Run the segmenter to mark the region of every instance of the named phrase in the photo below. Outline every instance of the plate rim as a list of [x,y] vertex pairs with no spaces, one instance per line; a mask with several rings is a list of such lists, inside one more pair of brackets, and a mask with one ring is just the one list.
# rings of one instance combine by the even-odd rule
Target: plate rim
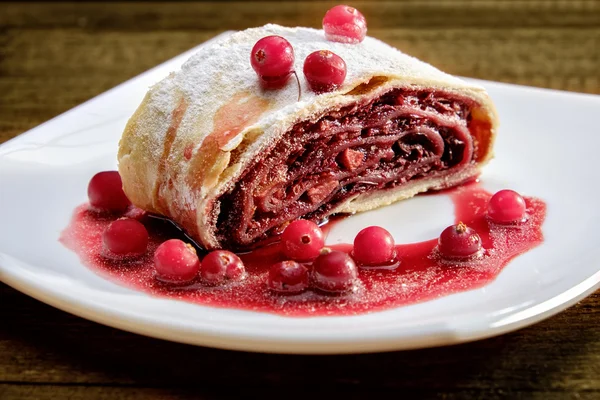
[[[0,280],[14,289],[41,302],[68,313],[90,321],[132,333],[172,342],[223,349],[260,353],[317,355],[350,354],[358,354],[431,348],[466,343],[486,339],[515,331],[549,318],[570,307],[600,288],[600,270],[577,285],[543,302],[514,313],[510,313],[495,320],[487,320],[482,324],[469,324],[467,329],[448,329],[444,331],[437,330],[435,334],[423,335],[421,326],[419,337],[408,338],[401,335],[375,341],[368,337],[361,341],[354,338],[342,340],[338,337],[328,340],[323,338],[279,339],[274,341],[275,337],[264,337],[260,339],[243,334],[232,334],[228,332],[209,333],[205,331],[200,334],[196,329],[184,330],[137,320],[132,321],[123,313],[114,313],[90,302],[71,303],[66,294],[55,292],[26,278],[9,273],[0,264]],[[523,318],[513,319],[516,314],[522,314]],[[537,309],[535,313],[530,313],[533,308]]]
[[[184,332],[176,327],[167,327],[138,318],[132,320],[126,314],[111,312],[110,308],[104,308],[91,302],[82,301],[71,303],[68,295],[38,283],[15,270],[9,268],[0,263],[0,280],[16,290],[60,310],[91,321],[129,332],[169,341],[224,349],[268,353],[291,354],[355,354],[445,346],[479,340],[511,332],[548,318],[564,310],[600,288],[600,265],[595,273],[571,288],[551,298],[516,312],[503,315],[496,319],[484,319],[479,323],[465,325],[464,329],[460,329],[460,325],[450,325],[442,330],[438,328],[434,335],[423,334],[423,326],[419,327],[420,337],[408,338],[397,331],[395,336],[377,340],[367,337],[361,341],[354,337],[348,338],[298,338],[298,340],[267,337],[260,338],[247,336],[242,333],[219,333],[199,332],[197,326]],[[108,90],[1,144],[0,151],[8,144],[14,145],[39,129],[66,115],[76,111],[82,107],[161,68],[171,64],[177,60],[184,60],[207,43],[230,33],[229,31],[221,34],[149,69]],[[468,78],[464,78],[487,86],[512,88],[548,94],[599,100],[600,96],[591,94],[565,91]],[[4,258],[7,254],[0,252],[0,261]],[[513,318],[518,314],[522,314],[521,318]],[[531,309],[536,309],[535,313],[531,313]]]

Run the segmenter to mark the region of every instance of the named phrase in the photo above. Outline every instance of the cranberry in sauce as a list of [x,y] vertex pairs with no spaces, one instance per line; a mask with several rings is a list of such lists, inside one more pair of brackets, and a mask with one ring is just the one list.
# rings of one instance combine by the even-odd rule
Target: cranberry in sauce
[[274,291],[280,293],[299,293],[305,290],[309,284],[309,271],[307,267],[294,261],[289,260],[273,264],[269,270],[268,283],[269,288]]
[[178,239],[170,239],[161,244],[154,253],[154,263],[157,276],[161,281],[176,283],[183,283],[188,282],[196,278],[200,269],[200,262],[195,250],[192,246]]
[[360,231],[355,238],[352,256],[360,265],[369,266],[383,266],[394,261],[395,257],[395,243],[393,237],[388,231],[381,227],[375,226],[371,226]]
[[492,196],[488,204],[487,210],[488,216],[493,222],[501,224],[509,224],[522,222],[526,217],[526,203],[522,196],[517,192],[510,190],[501,190]]
[[89,182],[87,191],[90,205],[93,209],[103,212],[109,212],[116,213],[123,212],[131,205],[122,188],[122,181],[118,171],[105,171],[95,174]]
[[102,239],[104,246],[102,254],[109,258],[121,259],[138,257],[144,254],[147,250],[148,238],[148,233],[144,225],[135,219],[125,218],[121,218],[111,223],[102,234]]
[[356,282],[358,273],[356,265],[351,257],[345,252],[335,250],[331,251],[326,249],[314,262],[313,268],[312,279],[314,286],[318,289],[324,292],[337,293],[341,293],[349,291],[353,288]]
[[482,244],[481,239],[477,232],[462,222],[459,222],[458,224],[447,227],[441,234],[438,240],[438,249],[443,257],[448,259],[465,260],[476,256],[480,254],[482,249]]
[[292,259],[298,261],[308,261],[317,257],[324,245],[324,235],[318,225],[311,221],[301,219],[292,222],[286,227],[281,237],[281,243],[283,254]]
[[223,250],[215,250],[206,255],[202,261],[200,269],[200,275],[203,281],[210,284],[221,284],[229,280],[240,280],[244,278],[245,270],[242,260],[235,254],[231,252]]

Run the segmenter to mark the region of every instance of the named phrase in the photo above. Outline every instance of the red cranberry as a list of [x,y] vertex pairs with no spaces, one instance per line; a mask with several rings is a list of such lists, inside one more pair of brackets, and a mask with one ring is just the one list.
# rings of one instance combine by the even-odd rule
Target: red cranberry
[[460,221],[458,224],[447,227],[441,234],[438,240],[438,248],[443,257],[451,259],[467,259],[480,253],[482,249],[481,239],[475,230],[469,227]]
[[366,18],[356,9],[346,5],[339,5],[330,9],[325,15],[323,19],[323,28],[327,39],[331,41],[346,43],[359,43],[363,41],[366,35],[367,29]]
[[524,198],[518,193],[512,190],[501,190],[493,195],[489,201],[487,210],[489,218],[494,222],[501,224],[508,224],[518,222],[522,222],[526,217],[526,204]]
[[111,258],[129,258],[141,256],[146,252],[148,243],[148,232],[142,223],[134,219],[127,218],[123,218],[112,222],[102,234],[104,249],[104,255]]
[[202,261],[200,269],[200,275],[205,282],[212,284],[219,284],[223,283],[227,280],[240,280],[244,278],[245,274],[245,268],[241,259],[235,254],[231,252],[223,250],[215,250],[206,255]]
[[110,212],[122,212],[126,210],[131,203],[126,196],[122,188],[122,181],[118,171],[102,171],[93,176],[88,185],[88,196],[91,207],[99,211]]
[[257,41],[252,50],[251,55],[251,64],[260,79],[263,86],[267,88],[280,88],[287,82],[294,69],[294,52],[292,46],[287,40],[280,36],[273,35],[265,37]]
[[301,219],[291,222],[285,229],[281,238],[282,250],[286,257],[298,261],[308,261],[317,257],[324,245],[324,235],[321,229],[313,222]]
[[299,293],[303,291],[308,287],[309,281],[309,277],[308,270],[305,266],[294,261],[284,261],[272,265],[269,271],[268,282],[269,288],[276,292],[285,293]]
[[339,251],[324,251],[320,256],[316,258],[313,264],[313,269],[312,280],[315,287],[321,291],[337,293],[348,291],[352,289],[357,278],[357,266],[351,257],[346,253]]
[[161,280],[168,282],[179,283],[184,283],[193,280],[198,274],[200,267],[200,261],[194,248],[190,245],[178,239],[171,239],[162,243],[156,250],[154,254],[154,264],[157,276]]
[[360,231],[355,238],[352,256],[359,264],[367,265],[381,265],[388,264],[394,260],[395,256],[395,243],[393,237],[388,231],[381,227],[375,226],[371,226]]
[[343,83],[346,76],[346,64],[342,58],[328,50],[319,50],[308,55],[305,61],[303,71],[308,82],[313,91],[319,93],[332,91],[336,89]]

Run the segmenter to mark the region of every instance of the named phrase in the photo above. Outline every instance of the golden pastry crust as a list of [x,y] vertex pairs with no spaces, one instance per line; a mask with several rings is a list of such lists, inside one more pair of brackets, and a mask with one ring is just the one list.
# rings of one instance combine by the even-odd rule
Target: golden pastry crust
[[[220,210],[219,197],[234,188],[243,173],[255,162],[257,157],[273,148],[290,128],[300,121],[316,121],[324,115],[348,105],[368,101],[394,89],[403,88],[414,90],[442,91],[470,101],[474,104],[470,129],[475,142],[476,162],[458,174],[450,172],[430,178],[426,177],[388,190],[361,194],[336,207],[336,212],[358,212],[380,207],[430,189],[451,186],[477,175],[480,169],[491,157],[498,121],[494,106],[483,88],[463,82],[370,37],[357,46],[326,41],[322,31],[306,28],[284,28],[273,24],[236,33],[201,50],[179,70],[153,86],[125,128],[119,147],[118,159],[125,192],[134,204],[150,212],[163,215],[175,221],[208,250],[223,246],[217,234],[217,222]],[[302,100],[297,102],[297,87],[293,81],[282,90],[265,92],[260,89],[256,76],[249,64],[250,49],[258,39],[273,34],[283,36],[293,45],[296,56],[296,70],[301,71],[301,63],[310,52],[320,49],[329,49],[344,58],[348,66],[348,74],[343,86],[333,92],[317,95],[311,92],[301,74]]]

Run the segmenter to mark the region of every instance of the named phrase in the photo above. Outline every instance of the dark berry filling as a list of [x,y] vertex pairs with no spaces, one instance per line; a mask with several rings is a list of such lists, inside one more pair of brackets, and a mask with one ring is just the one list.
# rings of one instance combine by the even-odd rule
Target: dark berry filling
[[221,197],[218,225],[219,239],[229,248],[243,248],[282,230],[283,224],[300,217],[317,222],[325,220],[339,204],[356,195],[394,188],[413,180],[468,166],[477,156],[477,140],[473,140],[469,132],[473,103],[449,93],[395,89],[367,103],[356,103],[329,113],[315,122],[307,121],[298,123],[251,168],[247,170],[233,190]]

